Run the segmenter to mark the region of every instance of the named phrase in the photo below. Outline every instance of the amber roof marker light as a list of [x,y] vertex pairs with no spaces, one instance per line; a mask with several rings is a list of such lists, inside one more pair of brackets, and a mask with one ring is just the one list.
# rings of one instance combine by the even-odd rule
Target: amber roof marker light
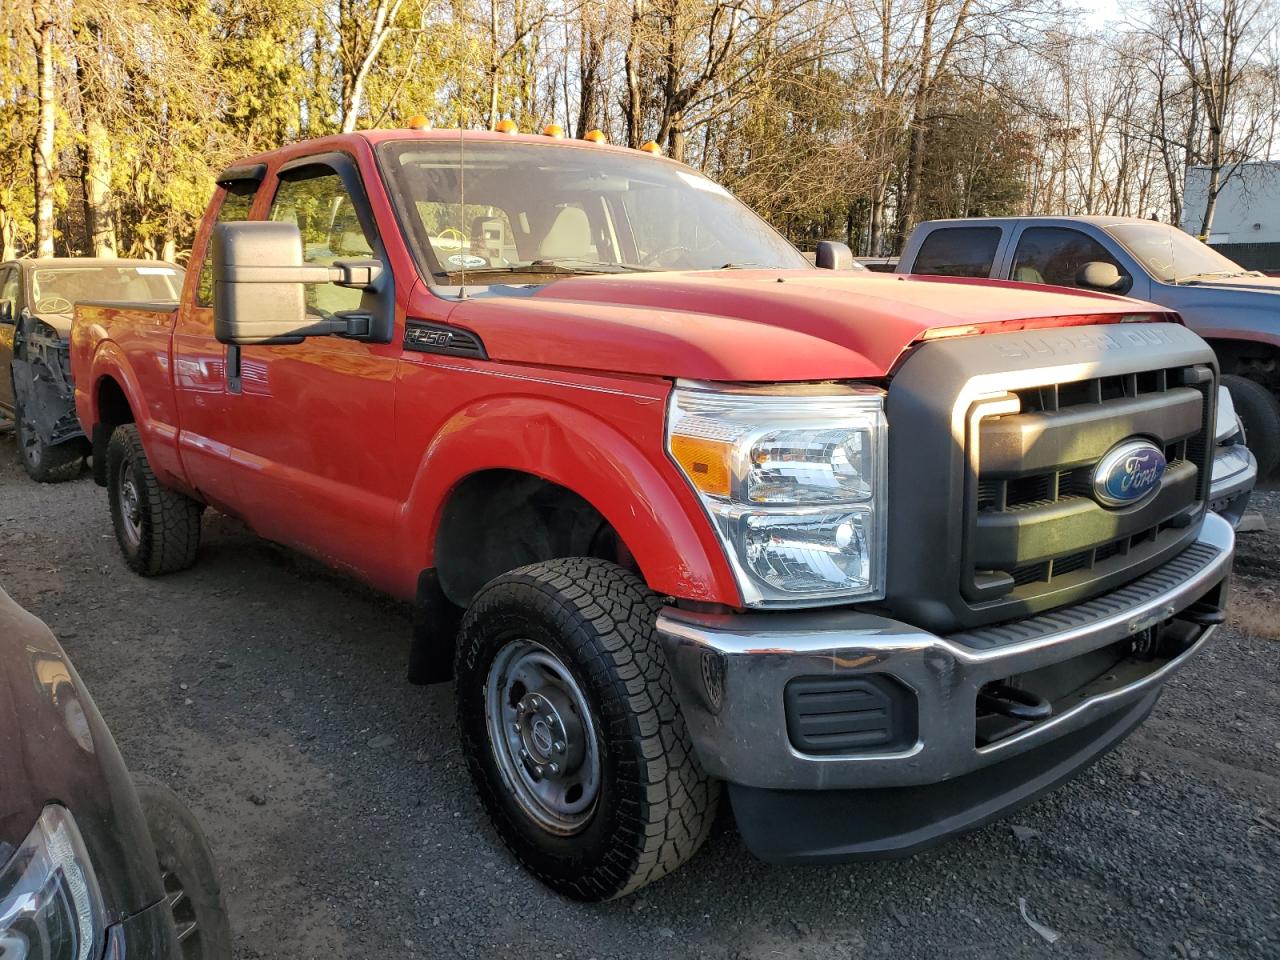
[[592,129],[582,136],[584,140],[595,143],[607,143],[607,139],[604,133],[598,129]]
[[663,151],[661,147],[657,142],[651,140],[638,147],[641,151],[656,155],[662,155]]
[[428,117],[422,114],[414,114],[407,120],[406,125],[408,129],[420,131],[430,130],[432,125]]
[[494,131],[498,133],[509,134],[515,134],[519,133],[519,128],[514,120],[508,118],[499,121],[494,127]]
[[564,138],[564,129],[561,125],[554,123],[550,123],[545,125],[542,131],[542,135],[554,138]]

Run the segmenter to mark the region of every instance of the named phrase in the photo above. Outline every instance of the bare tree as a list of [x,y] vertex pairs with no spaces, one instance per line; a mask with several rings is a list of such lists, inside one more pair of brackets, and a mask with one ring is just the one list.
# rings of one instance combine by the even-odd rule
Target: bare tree
[[52,5],[46,0],[31,0],[31,19],[26,30],[34,49],[38,121],[32,152],[33,160],[35,207],[35,251],[37,256],[48,257],[54,254],[54,192],[56,177],[55,132],[57,91],[55,86],[54,37],[56,26]]

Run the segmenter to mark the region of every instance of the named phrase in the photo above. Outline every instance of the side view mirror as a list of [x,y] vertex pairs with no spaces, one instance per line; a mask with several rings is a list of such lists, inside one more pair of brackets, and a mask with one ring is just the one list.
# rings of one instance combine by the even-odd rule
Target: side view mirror
[[295,224],[248,221],[216,225],[211,239],[214,283],[214,324],[217,341],[241,345],[263,344],[274,345],[300,343],[305,337],[338,334],[355,337],[369,336],[372,318],[362,313],[323,318],[306,314],[305,284],[332,283],[355,289],[375,290],[384,268],[378,260],[338,260],[329,266],[304,263],[301,233]]
[[1113,263],[1098,261],[1092,261],[1083,265],[1077,276],[1077,282],[1080,286],[1102,291],[1121,292],[1127,288],[1128,281]]
[[854,257],[849,247],[844,242],[824,240],[817,243],[815,263],[818,268],[832,270],[849,270],[854,269]]

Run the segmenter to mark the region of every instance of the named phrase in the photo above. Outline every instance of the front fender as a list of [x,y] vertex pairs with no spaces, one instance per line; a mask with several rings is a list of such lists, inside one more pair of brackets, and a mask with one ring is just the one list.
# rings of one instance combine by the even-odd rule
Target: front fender
[[635,558],[650,589],[679,598],[741,606],[741,598],[722,549],[698,500],[666,456],[662,441],[662,418],[657,415],[651,433],[639,444],[593,412],[560,400],[525,395],[486,398],[458,410],[436,433],[420,463],[406,509],[407,549],[419,569],[432,568],[435,539],[451,493],[466,477],[484,470],[505,469],[532,474],[564,487],[585,499],[610,523]]

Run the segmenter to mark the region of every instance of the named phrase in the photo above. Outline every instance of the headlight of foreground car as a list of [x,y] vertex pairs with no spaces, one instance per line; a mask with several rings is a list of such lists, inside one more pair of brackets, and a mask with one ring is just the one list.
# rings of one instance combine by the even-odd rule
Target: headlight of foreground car
[[0,956],[6,960],[95,960],[102,954],[104,938],[104,910],[97,880],[73,816],[62,806],[49,805],[17,851],[0,870]]
[[668,422],[668,451],[698,493],[725,546],[747,606],[797,606],[880,599],[884,594],[886,488],[883,392],[872,387],[801,386],[782,392],[745,388],[736,390],[680,385],[672,392]]
[[1215,436],[1215,443],[1221,444],[1241,432],[1240,422],[1234,407],[1230,392],[1226,386],[1220,386],[1218,392],[1218,401],[1216,413]]

